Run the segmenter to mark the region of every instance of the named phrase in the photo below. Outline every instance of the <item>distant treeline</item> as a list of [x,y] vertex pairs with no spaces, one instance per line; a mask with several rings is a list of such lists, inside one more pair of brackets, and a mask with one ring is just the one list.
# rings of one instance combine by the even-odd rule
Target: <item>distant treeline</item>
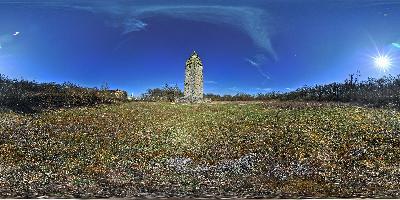
[[[253,95],[242,93],[234,95],[205,94],[204,97],[213,101],[257,101],[274,100],[315,101],[326,101],[335,102],[354,103],[378,107],[393,107],[400,108],[400,75],[396,76],[387,76],[377,79],[369,78],[364,81],[358,81],[359,75],[352,74],[343,83],[334,83],[323,85],[305,86],[294,91],[285,93],[275,92]],[[70,83],[57,84],[55,83],[38,83],[33,81],[10,79],[0,74],[0,109],[7,109],[20,112],[34,112],[47,109],[67,107],[88,106],[99,104],[106,104],[119,102],[127,100],[127,92],[118,90],[108,90],[108,88],[86,88]],[[183,96],[183,92],[176,86],[170,86],[166,84],[163,88],[149,89],[138,99],[144,101],[162,101],[173,102],[175,99]]]
[[[159,101],[172,102],[176,99],[184,96],[184,94],[181,89],[179,89],[177,85],[173,86],[169,86],[168,84],[165,84],[165,86],[161,88],[147,89],[146,93],[142,94],[139,100],[146,101]],[[233,96],[231,95],[224,95],[224,96],[208,93],[210,94],[205,94],[204,97],[205,98],[215,101],[249,101],[256,100],[256,97],[251,95],[241,93]]]
[[0,74],[0,109],[6,109],[18,112],[35,112],[47,109],[67,107],[90,106],[98,104],[113,103],[126,100],[127,98],[127,93],[119,90],[108,90],[105,88],[100,89],[94,88],[86,88],[70,83],[57,84],[55,83],[38,83],[33,81],[10,79]]
[[270,98],[284,100],[293,100],[316,101],[325,101],[346,102],[355,103],[377,107],[395,107],[400,108],[400,75],[394,76],[389,75],[378,79],[370,78],[364,81],[359,81],[358,79],[359,75],[352,75],[342,83],[334,83],[323,85],[318,85],[311,87],[306,86],[298,89],[292,92],[280,94],[266,94],[264,98]]
[[147,101],[164,101],[171,102],[175,101],[176,98],[183,97],[183,92],[176,86],[178,85],[172,86],[167,85],[169,84],[164,84],[166,85],[162,88],[148,89],[147,92],[141,95],[140,100]]
[[[322,101],[355,103],[377,107],[395,107],[400,108],[400,75],[395,77],[390,75],[377,79],[369,78],[365,81],[359,81],[359,75],[351,74],[348,79],[341,83],[334,83],[323,85],[305,86],[294,91],[284,93],[280,92],[260,93],[256,95],[252,95],[243,93],[239,93],[235,95],[231,95],[205,94],[204,97],[212,100],[213,101],[253,101],[276,100],[316,101]],[[162,88],[150,89],[144,94],[142,96],[142,100],[149,101],[172,101],[176,98],[184,96],[182,92],[177,86],[171,87],[167,85]]]

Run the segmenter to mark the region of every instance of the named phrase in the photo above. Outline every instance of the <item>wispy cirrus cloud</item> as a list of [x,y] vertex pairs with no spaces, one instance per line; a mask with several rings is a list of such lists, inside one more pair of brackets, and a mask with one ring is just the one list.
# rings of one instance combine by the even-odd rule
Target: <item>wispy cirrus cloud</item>
[[[145,30],[147,25],[147,19],[156,16],[166,16],[181,19],[217,24],[224,24],[229,25],[240,30],[248,35],[256,46],[267,53],[272,60],[277,60],[278,58],[271,41],[271,32],[275,29],[272,25],[273,21],[267,10],[254,6],[247,1],[243,1],[244,3],[234,6],[219,4],[224,1],[217,2],[215,5],[205,5],[198,1],[198,3],[178,2],[171,0],[168,5],[159,3],[155,4],[151,1],[145,5],[136,3],[135,1],[98,1],[73,0],[69,1],[65,1],[67,7],[88,11],[96,13],[108,14],[112,19],[111,25],[123,29],[122,33],[124,34],[132,32]],[[335,6],[363,6],[400,5],[399,0],[338,0],[336,1],[328,1],[324,4]],[[277,3],[273,0],[268,1],[272,3]],[[285,3],[290,3],[290,0]]]
[[271,59],[276,60],[278,57],[272,46],[270,33],[272,29],[270,16],[266,10],[249,6],[237,6],[189,4],[181,5],[166,5],[158,4],[138,5],[134,3],[120,2],[118,1],[111,3],[107,1],[85,1],[66,4],[65,6],[75,9],[84,10],[95,13],[100,13],[109,15],[110,19],[109,25],[122,29],[122,34],[145,30],[148,24],[147,19],[156,16],[165,16],[179,19],[216,24],[224,24],[235,28],[245,33],[251,38],[253,42],[260,50],[265,52]]

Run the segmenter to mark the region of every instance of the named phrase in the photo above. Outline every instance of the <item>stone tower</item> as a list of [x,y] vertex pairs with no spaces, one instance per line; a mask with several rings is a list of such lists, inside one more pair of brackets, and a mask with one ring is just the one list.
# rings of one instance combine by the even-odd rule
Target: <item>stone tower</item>
[[192,102],[201,102],[203,99],[203,66],[201,61],[197,53],[196,54],[195,50],[186,62],[185,74],[184,91],[184,97],[185,101]]

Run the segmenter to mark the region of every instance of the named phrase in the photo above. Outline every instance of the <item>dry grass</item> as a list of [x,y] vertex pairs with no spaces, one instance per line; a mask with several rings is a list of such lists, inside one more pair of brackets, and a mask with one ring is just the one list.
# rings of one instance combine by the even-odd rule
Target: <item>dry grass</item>
[[51,111],[39,114],[25,115],[4,112],[0,117],[0,197],[36,197],[40,196],[73,197],[144,196],[152,195],[173,196],[228,196],[299,197],[303,196],[326,197],[343,196],[400,197],[399,178],[400,144],[399,140],[400,114],[396,111],[330,104],[286,102],[230,103],[189,105],[163,103],[147,103],[136,102],[117,105],[105,105],[88,108],[78,108]]

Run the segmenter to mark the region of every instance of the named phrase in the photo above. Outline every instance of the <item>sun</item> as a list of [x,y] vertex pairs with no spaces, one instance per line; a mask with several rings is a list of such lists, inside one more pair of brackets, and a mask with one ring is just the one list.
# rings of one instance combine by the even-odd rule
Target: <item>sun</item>
[[390,56],[386,55],[379,55],[375,57],[373,57],[375,65],[377,68],[383,71],[385,71],[389,70],[392,64],[392,58]]

